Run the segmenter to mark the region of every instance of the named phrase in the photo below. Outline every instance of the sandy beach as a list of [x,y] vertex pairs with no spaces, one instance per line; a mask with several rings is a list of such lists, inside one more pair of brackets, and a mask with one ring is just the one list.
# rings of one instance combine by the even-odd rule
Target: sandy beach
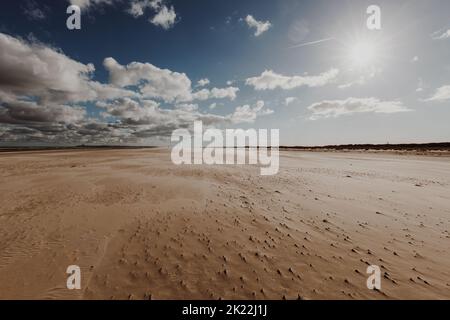
[[[0,161],[0,299],[450,299],[450,157],[442,157],[365,153],[280,151],[280,172],[273,176],[260,176],[257,166],[241,165],[172,165],[168,149],[155,149],[46,151],[1,153]],[[370,265],[379,265],[382,272],[381,291],[368,290],[366,268]],[[70,264],[81,267],[81,290],[68,290],[66,269]]]

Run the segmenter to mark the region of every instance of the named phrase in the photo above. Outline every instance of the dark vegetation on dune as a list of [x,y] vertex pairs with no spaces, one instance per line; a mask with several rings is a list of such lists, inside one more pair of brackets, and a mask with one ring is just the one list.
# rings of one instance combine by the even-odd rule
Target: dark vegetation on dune
[[279,147],[283,149],[302,150],[387,150],[423,151],[450,151],[450,142],[443,142],[441,143],[432,143],[410,144],[357,144],[337,145],[315,146],[285,146]]

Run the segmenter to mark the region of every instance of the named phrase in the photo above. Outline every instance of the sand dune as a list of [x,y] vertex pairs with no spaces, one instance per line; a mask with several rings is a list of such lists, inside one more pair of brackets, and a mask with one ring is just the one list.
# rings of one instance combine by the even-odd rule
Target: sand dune
[[[174,166],[167,149],[138,150],[112,150],[21,152],[2,154],[0,160],[0,299],[7,299],[362,299],[450,299],[450,159],[446,157],[406,156],[387,154],[281,151],[279,175],[261,177],[256,166]],[[381,291],[373,291],[366,288],[366,267],[372,264],[379,265],[383,274]],[[66,289],[66,267],[75,264],[82,269],[82,290]]]

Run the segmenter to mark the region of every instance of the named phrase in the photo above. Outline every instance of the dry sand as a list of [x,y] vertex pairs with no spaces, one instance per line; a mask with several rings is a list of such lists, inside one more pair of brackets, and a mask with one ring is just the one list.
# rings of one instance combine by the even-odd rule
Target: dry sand
[[[173,166],[166,149],[129,150],[54,151],[5,153],[0,155],[0,298],[5,299],[271,299],[436,299],[450,299],[450,158],[383,154],[281,151],[279,175],[263,177],[256,166]],[[380,265],[383,274],[380,292],[368,290],[366,286],[366,267],[371,264]],[[66,268],[74,263],[82,269],[82,290],[68,290]]]

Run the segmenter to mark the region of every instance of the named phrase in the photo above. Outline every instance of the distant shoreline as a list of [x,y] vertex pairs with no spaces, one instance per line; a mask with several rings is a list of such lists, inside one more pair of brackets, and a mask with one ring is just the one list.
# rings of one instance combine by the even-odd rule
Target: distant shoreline
[[[401,151],[424,152],[430,151],[441,152],[450,152],[450,142],[442,142],[438,143],[422,143],[400,144],[355,144],[335,145],[313,146],[280,146],[279,149],[285,150],[318,151]],[[73,150],[94,150],[99,149],[103,150],[112,149],[131,149],[165,148],[162,146],[129,146],[107,145],[80,145],[78,146],[16,146],[0,147],[0,152],[36,151]]]

